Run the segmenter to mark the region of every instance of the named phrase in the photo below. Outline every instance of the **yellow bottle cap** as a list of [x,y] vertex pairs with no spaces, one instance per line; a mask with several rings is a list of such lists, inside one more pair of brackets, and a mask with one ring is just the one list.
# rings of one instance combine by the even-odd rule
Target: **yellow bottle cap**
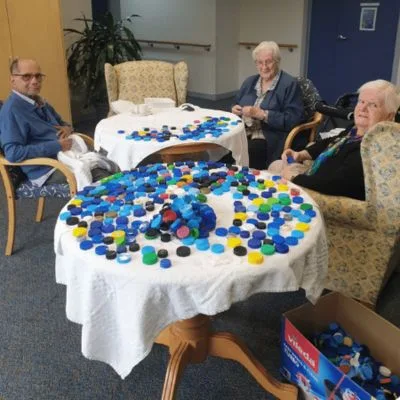
[[77,238],[81,238],[85,236],[86,236],[87,232],[87,228],[83,227],[75,227],[72,232],[73,236]]
[[258,207],[263,204],[264,204],[264,200],[261,198],[255,198],[252,202],[252,204],[257,206]]
[[309,224],[302,222],[298,222],[295,227],[298,230],[305,232],[309,230],[310,228]]
[[125,231],[120,230],[116,230],[112,232],[111,232],[110,236],[114,238],[115,239],[125,238]]
[[283,192],[288,191],[289,187],[288,189],[288,185],[284,184],[280,183],[282,184],[278,184],[277,190]]
[[240,213],[235,213],[234,215],[234,219],[238,219],[242,221],[245,221],[247,218],[247,214],[243,212],[238,212]]
[[233,248],[234,248],[241,245],[242,242],[240,238],[236,237],[230,237],[227,239],[227,243],[228,247]]
[[80,199],[74,199],[70,201],[70,204],[77,206],[80,206],[81,205],[83,201]]
[[255,265],[259,265],[263,263],[264,259],[263,255],[259,252],[249,252],[248,255],[248,262],[251,264]]
[[267,188],[274,187],[275,185],[274,181],[270,180],[266,180],[264,183],[264,184]]

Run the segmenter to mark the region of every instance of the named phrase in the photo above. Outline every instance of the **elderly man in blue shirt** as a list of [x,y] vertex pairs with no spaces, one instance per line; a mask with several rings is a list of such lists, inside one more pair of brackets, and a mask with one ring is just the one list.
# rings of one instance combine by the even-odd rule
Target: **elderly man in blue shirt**
[[[64,121],[51,105],[44,101],[40,95],[43,80],[45,76],[41,71],[39,64],[33,59],[15,59],[10,66],[12,92],[0,110],[0,144],[6,158],[9,162],[20,162],[24,160],[39,157],[48,157],[56,159],[58,152],[70,150],[72,146],[72,140],[70,136],[72,132],[72,127]],[[45,183],[62,183],[66,181],[64,175],[59,171],[47,166],[26,166],[22,167],[29,180],[37,186],[41,186]],[[96,168],[92,171],[93,181],[110,174],[105,170]]]

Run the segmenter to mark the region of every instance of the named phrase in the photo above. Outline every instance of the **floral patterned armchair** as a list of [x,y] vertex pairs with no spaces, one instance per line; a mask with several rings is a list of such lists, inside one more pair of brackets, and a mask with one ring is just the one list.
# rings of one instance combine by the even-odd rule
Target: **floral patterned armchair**
[[[188,68],[186,62],[182,61],[175,64],[163,61],[145,60],[139,61],[129,61],[113,66],[107,62],[105,65],[105,75],[109,104],[114,101],[119,100],[128,100],[134,103],[139,104],[143,103],[145,97],[165,97],[173,99],[178,106],[186,102],[188,79]],[[111,106],[109,115],[112,115]]]
[[400,124],[393,122],[381,122],[367,132],[361,144],[361,154],[365,178],[366,194],[366,201],[361,201],[338,196],[325,195],[306,189],[318,204],[325,218],[329,245],[329,267],[326,288],[340,292],[375,307],[378,296],[394,269],[399,266],[400,244]]

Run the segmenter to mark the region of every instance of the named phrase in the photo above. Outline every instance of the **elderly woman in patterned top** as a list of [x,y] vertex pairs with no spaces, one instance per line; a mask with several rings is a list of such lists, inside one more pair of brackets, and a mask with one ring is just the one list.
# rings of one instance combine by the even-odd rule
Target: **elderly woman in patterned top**
[[354,115],[355,125],[341,132],[337,137],[321,140],[299,152],[289,149],[285,150],[282,155],[282,162],[277,161],[269,167],[272,173],[279,173],[285,178],[301,186],[326,194],[343,196],[361,200],[365,199],[364,175],[360,149],[361,142],[365,133],[380,121],[393,121],[400,104],[400,90],[391,83],[384,80],[374,80],[366,83],[359,88],[358,102],[355,108]]
[[282,153],[285,140],[288,134],[293,127],[304,121],[304,110],[302,92],[295,78],[280,69],[280,63],[281,57],[278,45],[271,41],[263,41],[253,51],[252,55],[255,62],[258,73],[246,79],[242,85],[236,97],[236,103],[232,108],[233,113],[243,118],[248,138],[250,167],[258,169],[266,169],[271,162],[278,159]]

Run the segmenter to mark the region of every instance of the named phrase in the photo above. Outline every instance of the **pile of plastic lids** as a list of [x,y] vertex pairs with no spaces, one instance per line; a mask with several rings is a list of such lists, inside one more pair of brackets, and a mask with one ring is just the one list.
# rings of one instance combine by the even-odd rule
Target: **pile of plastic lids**
[[212,137],[216,138],[226,133],[231,131],[230,126],[236,126],[243,121],[239,119],[233,121],[228,117],[217,117],[205,116],[203,122],[199,120],[195,120],[193,124],[189,124],[179,129],[175,126],[163,125],[161,129],[156,129],[145,127],[139,130],[135,130],[127,134],[125,130],[117,130],[118,134],[126,134],[126,140],[143,141],[150,141],[154,140],[160,142],[167,141],[174,137],[182,141],[189,140],[197,141],[208,137]]
[[315,336],[313,339],[315,346],[336,366],[344,373],[370,394],[378,400],[393,399],[397,399],[400,394],[400,377],[391,373],[390,369],[383,365],[372,357],[367,346],[358,343],[354,340],[336,323],[331,323],[327,330]]
[[[262,265],[265,257],[280,253],[288,253],[291,247],[297,246],[310,228],[312,219],[317,215],[311,204],[305,203],[298,188],[291,188],[277,175],[270,179],[262,178],[259,171],[215,162],[194,162],[188,161],[171,164],[154,164],[119,173],[102,180],[100,185],[87,187],[68,203],[67,211],[60,213],[60,219],[70,226],[72,233],[82,251],[93,251],[98,255],[125,265],[132,261],[132,253],[141,251],[143,264],[152,265],[160,261],[160,266],[166,268],[171,266],[167,250],[161,245],[172,240],[180,244],[174,251],[178,257],[188,257],[192,251],[210,251],[217,255],[229,250],[234,256],[247,257],[248,265]],[[217,217],[213,209],[207,203],[210,196],[223,196],[228,195],[227,208],[232,207],[232,220],[224,221],[225,226],[217,226]],[[158,247],[149,243],[158,243]]]

